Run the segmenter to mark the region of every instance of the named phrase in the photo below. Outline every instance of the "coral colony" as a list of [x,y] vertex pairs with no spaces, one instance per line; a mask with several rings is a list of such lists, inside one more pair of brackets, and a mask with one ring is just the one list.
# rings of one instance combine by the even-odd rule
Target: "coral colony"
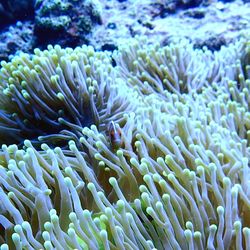
[[1,62],[0,83],[0,133],[1,146],[0,159],[0,250],[49,249],[117,249],[121,250],[158,249],[250,249],[250,171],[249,167],[250,149],[250,93],[250,44],[243,39],[216,52],[211,52],[205,48],[196,50],[186,41],[164,47],[157,45],[148,45],[142,39],[134,39],[114,52],[96,52],[89,46],[62,49],[58,44],[43,51],[35,48],[34,55],[19,54],[9,62]]

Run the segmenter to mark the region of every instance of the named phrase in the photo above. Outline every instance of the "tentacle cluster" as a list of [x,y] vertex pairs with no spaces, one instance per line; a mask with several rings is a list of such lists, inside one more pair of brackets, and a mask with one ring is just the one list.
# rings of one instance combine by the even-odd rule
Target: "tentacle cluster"
[[121,119],[121,113],[131,106],[129,102],[123,97],[117,85],[124,85],[116,75],[111,65],[111,60],[108,53],[103,53],[94,52],[93,48],[85,46],[74,49],[61,49],[60,46],[48,46],[48,50],[42,51],[35,49],[35,55],[22,54],[13,58],[9,63],[3,62],[0,75],[1,87],[1,117],[0,121],[1,125],[1,140],[8,143],[21,142],[26,138],[37,140],[36,139],[39,135],[42,140],[51,138],[58,143],[58,140],[73,138],[72,131],[75,135],[80,128],[96,124],[101,130],[109,120],[117,119]]
[[114,55],[122,75],[128,78],[128,84],[131,86],[137,86],[143,94],[147,94],[156,92],[161,93],[167,90],[178,95],[182,93],[198,92],[204,86],[208,86],[212,83],[220,83],[226,76],[233,80],[239,76],[239,68],[235,61],[237,59],[243,60],[244,48],[242,41],[232,45],[228,48],[223,47],[219,52],[211,52],[205,47],[201,50],[195,50],[192,45],[187,41],[183,40],[178,44],[172,44],[163,48],[158,44],[148,45],[145,38],[140,38],[133,41],[128,45],[121,46],[119,50]]
[[[12,249],[184,249],[250,249],[250,191],[249,187],[250,173],[249,165],[250,153],[250,94],[250,48],[248,43],[241,41],[214,54],[206,50],[193,50],[191,45],[185,42],[163,48],[144,44],[137,40],[113,54],[118,67],[111,66],[109,54],[102,52],[94,52],[92,48],[84,46],[74,50],[49,47],[47,51],[36,50],[34,56],[22,55],[16,57],[9,63],[3,62],[0,76],[2,95],[1,101],[0,136],[2,147],[0,154],[0,224],[3,229],[0,234],[1,250]],[[105,132],[106,124],[112,121],[120,126],[122,143],[118,149],[112,146],[112,141]],[[23,147],[15,145],[12,141],[23,142]]]

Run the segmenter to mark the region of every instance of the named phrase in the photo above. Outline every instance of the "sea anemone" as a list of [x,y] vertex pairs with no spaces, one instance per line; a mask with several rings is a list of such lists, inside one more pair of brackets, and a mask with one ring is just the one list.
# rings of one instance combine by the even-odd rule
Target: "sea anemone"
[[[103,128],[106,123],[111,120],[120,120],[122,112],[126,110],[130,104],[121,94],[117,83],[122,80],[118,78],[111,65],[111,59],[108,53],[100,52],[94,52],[92,47],[84,46],[74,49],[63,49],[59,46],[48,46],[48,50],[42,51],[36,48],[33,55],[23,54],[16,56],[9,62],[1,61],[2,66],[0,75],[1,87],[1,142],[14,143],[20,143],[26,138],[36,141],[38,137],[42,140],[51,138],[52,142],[64,139],[73,139],[78,133],[78,128],[94,124],[99,128]],[[126,84],[119,83],[121,87]]]
[[[250,249],[250,192],[249,188],[250,126],[250,99],[249,44],[243,40],[213,53],[206,50],[193,50],[192,45],[184,42],[161,48],[157,45],[147,45],[139,40],[133,40],[127,47],[122,46],[112,55],[105,52],[96,52],[90,47],[84,46],[75,50],[49,46],[47,51],[35,50],[35,55],[18,55],[9,63],[3,62],[0,76],[1,96],[1,124],[0,137],[2,144],[0,155],[0,224],[5,229],[0,232],[1,249],[178,249]],[[121,143],[118,148],[114,148],[107,129],[111,121],[121,129]],[[115,60],[116,66],[111,65],[111,56]]]

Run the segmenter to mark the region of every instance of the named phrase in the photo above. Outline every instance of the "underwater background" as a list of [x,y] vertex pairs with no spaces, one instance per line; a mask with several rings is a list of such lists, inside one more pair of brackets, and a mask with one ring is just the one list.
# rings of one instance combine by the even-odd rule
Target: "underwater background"
[[53,250],[95,250],[188,249],[192,250],[213,249],[250,249],[250,6],[250,1],[181,0],[0,0],[0,229],[0,250]]

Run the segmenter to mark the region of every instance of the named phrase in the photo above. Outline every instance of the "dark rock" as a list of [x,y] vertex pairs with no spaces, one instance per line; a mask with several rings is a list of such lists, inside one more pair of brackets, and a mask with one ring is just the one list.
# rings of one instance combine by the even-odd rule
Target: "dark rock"
[[106,50],[109,51],[113,52],[113,51],[118,49],[119,48],[115,45],[113,44],[104,44],[101,48],[102,51]]
[[86,36],[90,33],[93,27],[98,24],[101,24],[101,9],[98,0],[87,0],[83,1],[73,0],[43,0],[36,4],[35,15],[35,34],[37,38],[37,42],[38,46],[42,47],[43,45],[45,48],[48,43],[53,44],[59,44],[63,46],[70,46],[74,47],[83,43],[87,42]]
[[18,51],[27,52],[27,53],[32,52],[33,48],[33,25],[31,22],[27,21],[25,22],[17,22],[16,24],[4,29],[0,35],[0,61],[3,60],[8,60],[9,56],[10,56],[18,52]]
[[34,4],[35,0],[0,0],[0,28],[2,28],[10,24],[14,23],[18,20],[32,20],[34,17]]
[[154,8],[159,10],[159,16],[162,18],[164,18],[168,16],[168,14],[171,14],[176,13],[177,10],[182,9],[186,9],[195,7],[199,6],[202,2],[204,0],[165,0],[167,1],[162,1],[162,3],[155,3],[151,4]]
[[185,11],[184,15],[188,17],[194,18],[197,19],[201,19],[205,17],[205,10],[203,9],[192,9]]
[[208,49],[212,51],[216,51],[220,50],[221,46],[225,45],[226,43],[226,41],[224,37],[210,37],[209,39],[200,41],[196,41],[194,45],[194,48],[197,49],[202,49],[203,47],[207,47]]

